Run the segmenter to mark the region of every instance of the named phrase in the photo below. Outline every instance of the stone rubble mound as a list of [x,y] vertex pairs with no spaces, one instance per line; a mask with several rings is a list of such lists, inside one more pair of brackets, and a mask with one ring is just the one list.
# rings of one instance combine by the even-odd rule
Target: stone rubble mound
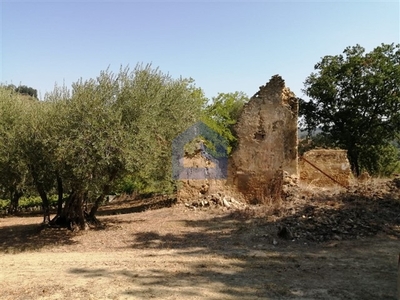
[[278,237],[290,240],[308,240],[318,242],[322,242],[332,240],[341,240],[358,239],[375,235],[381,232],[400,237],[400,178],[395,178],[394,180],[380,183],[376,186],[370,185],[356,186],[331,198],[320,198],[302,199],[307,201],[301,207],[297,207],[296,213],[279,218],[276,222]]
[[238,209],[245,208],[246,204],[242,202],[237,200],[233,197],[224,194],[224,193],[219,192],[206,196],[199,192],[199,199],[191,202],[185,202],[185,206],[192,209],[201,208],[207,208],[211,207],[217,208]]

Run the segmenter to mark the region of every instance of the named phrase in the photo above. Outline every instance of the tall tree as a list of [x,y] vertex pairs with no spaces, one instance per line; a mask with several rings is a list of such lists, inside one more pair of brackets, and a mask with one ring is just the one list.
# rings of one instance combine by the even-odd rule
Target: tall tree
[[[149,65],[145,66],[139,65],[133,70],[123,69],[117,74],[104,70],[96,79],[80,80],[73,84],[71,95],[64,97],[67,93],[57,90],[46,96],[46,102],[52,108],[46,117],[42,118],[51,130],[45,135],[48,152],[38,152],[55,161],[50,165],[51,174],[55,174],[58,190],[68,193],[69,197],[59,211],[56,219],[84,229],[87,221],[96,222],[95,215],[100,204],[118,179],[128,174],[147,188],[158,191],[172,191],[174,184],[171,178],[171,145],[173,138],[199,118],[204,99],[198,97],[199,89],[195,87],[191,79],[174,79]],[[90,212],[85,212],[86,201],[93,203]]]
[[[123,129],[121,122],[121,113],[116,107],[114,98],[117,85],[114,75],[102,72],[97,79],[81,80],[73,84],[71,96],[66,96],[67,92],[57,91],[45,97],[52,108],[48,116],[55,121],[57,125],[48,125],[52,128],[51,133],[53,142],[48,143],[54,148],[53,165],[53,174],[60,196],[63,190],[70,195],[62,207],[60,205],[54,221],[66,223],[73,227],[77,226],[84,230],[87,221],[95,221],[95,215],[98,206],[108,192],[112,183],[125,169],[127,153],[126,133]],[[92,213],[85,212],[87,201],[98,204]]]
[[315,71],[305,81],[304,93],[311,99],[307,102],[303,100],[300,103],[300,113],[304,119],[304,125],[310,133],[317,128],[321,129],[321,134],[329,141],[331,145],[347,149],[350,162],[355,173],[358,176],[363,168],[372,173],[378,173],[382,159],[381,150],[387,149],[394,140],[399,137],[400,131],[400,45],[388,44],[382,44],[368,53],[359,45],[347,47],[341,55],[326,56],[314,66]]
[[[9,190],[11,196],[20,197],[20,191],[28,178],[42,199],[44,211],[44,223],[50,221],[48,194],[57,190],[59,197],[57,215],[50,223],[63,224],[84,229],[88,223],[97,223],[95,216],[98,208],[117,180],[124,176],[129,175],[147,191],[170,192],[174,190],[176,183],[172,180],[171,147],[174,138],[199,119],[206,102],[203,92],[195,86],[193,80],[184,78],[174,79],[149,65],[137,65],[132,71],[128,68],[122,69],[116,74],[103,70],[97,78],[74,82],[71,91],[64,87],[55,87],[54,91],[45,95],[44,101],[27,101],[25,97],[8,88],[0,89],[0,188]],[[64,193],[70,196],[63,200]]]

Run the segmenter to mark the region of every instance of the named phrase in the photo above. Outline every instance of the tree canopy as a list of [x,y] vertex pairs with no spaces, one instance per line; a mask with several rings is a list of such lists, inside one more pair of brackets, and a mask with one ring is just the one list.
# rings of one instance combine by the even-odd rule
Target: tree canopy
[[305,80],[304,92],[311,100],[300,102],[300,114],[303,118],[302,127],[307,129],[310,133],[318,128],[325,140],[331,146],[347,149],[350,162],[354,171],[358,176],[363,168],[372,174],[389,173],[399,161],[399,153],[393,142],[399,139],[400,131],[400,45],[388,44],[382,44],[368,53],[359,45],[348,47],[344,50],[343,54],[323,57],[314,67],[315,71]]
[[[33,187],[42,199],[44,210],[44,222],[50,222],[48,197],[50,193],[60,195],[57,215],[52,221],[85,228],[87,223],[94,222],[97,208],[120,179],[129,176],[134,181],[135,189],[140,189],[168,193],[175,189],[171,174],[171,145],[173,138],[199,119],[206,100],[201,90],[195,86],[193,80],[184,78],[174,79],[149,65],[138,65],[132,70],[123,67],[116,75],[106,69],[96,79],[79,80],[73,84],[71,90],[66,87],[55,87],[51,93],[46,94],[43,101],[25,101],[20,94],[6,87],[0,88],[0,188],[12,197],[21,196],[28,185]],[[93,204],[90,212],[84,212],[84,205],[87,201]]]

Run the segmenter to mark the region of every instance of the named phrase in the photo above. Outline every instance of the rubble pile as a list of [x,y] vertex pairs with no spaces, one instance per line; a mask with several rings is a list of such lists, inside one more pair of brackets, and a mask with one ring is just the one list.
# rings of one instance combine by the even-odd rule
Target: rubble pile
[[381,183],[376,186],[371,185],[357,186],[353,187],[352,189],[337,195],[334,200],[312,199],[307,199],[306,203],[301,208],[297,208],[294,214],[285,216],[276,221],[279,237],[294,240],[307,240],[319,242],[331,240],[338,240],[359,239],[365,237],[376,235],[377,233],[382,232],[400,237],[400,177],[390,181]]
[[200,192],[198,200],[189,202],[185,202],[185,206],[191,209],[204,208],[217,208],[238,209],[245,208],[246,204],[242,202],[237,200],[233,197],[225,195],[220,192],[212,194],[206,196]]

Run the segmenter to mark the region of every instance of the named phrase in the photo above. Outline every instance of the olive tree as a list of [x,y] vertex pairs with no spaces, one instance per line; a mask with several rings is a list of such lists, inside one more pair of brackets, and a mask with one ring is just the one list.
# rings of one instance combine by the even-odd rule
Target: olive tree
[[[128,174],[148,188],[158,191],[170,191],[175,188],[171,178],[171,146],[173,138],[193,123],[199,118],[205,99],[198,96],[200,90],[195,87],[191,79],[174,79],[149,65],[145,66],[139,65],[133,70],[121,69],[117,75],[107,70],[94,79],[80,80],[73,84],[71,92],[57,90],[45,96],[45,103],[41,103],[41,111],[45,113],[38,125],[48,124],[39,130],[42,134],[38,139],[41,143],[43,152],[37,151],[47,163],[41,170],[47,170],[56,180],[59,197],[65,192],[69,195],[64,204],[59,201],[58,214],[52,221],[85,228],[87,223],[96,223],[95,215],[98,208],[117,180]],[[50,178],[41,177],[50,187],[52,183]],[[88,202],[91,206],[90,212],[85,208]]]

